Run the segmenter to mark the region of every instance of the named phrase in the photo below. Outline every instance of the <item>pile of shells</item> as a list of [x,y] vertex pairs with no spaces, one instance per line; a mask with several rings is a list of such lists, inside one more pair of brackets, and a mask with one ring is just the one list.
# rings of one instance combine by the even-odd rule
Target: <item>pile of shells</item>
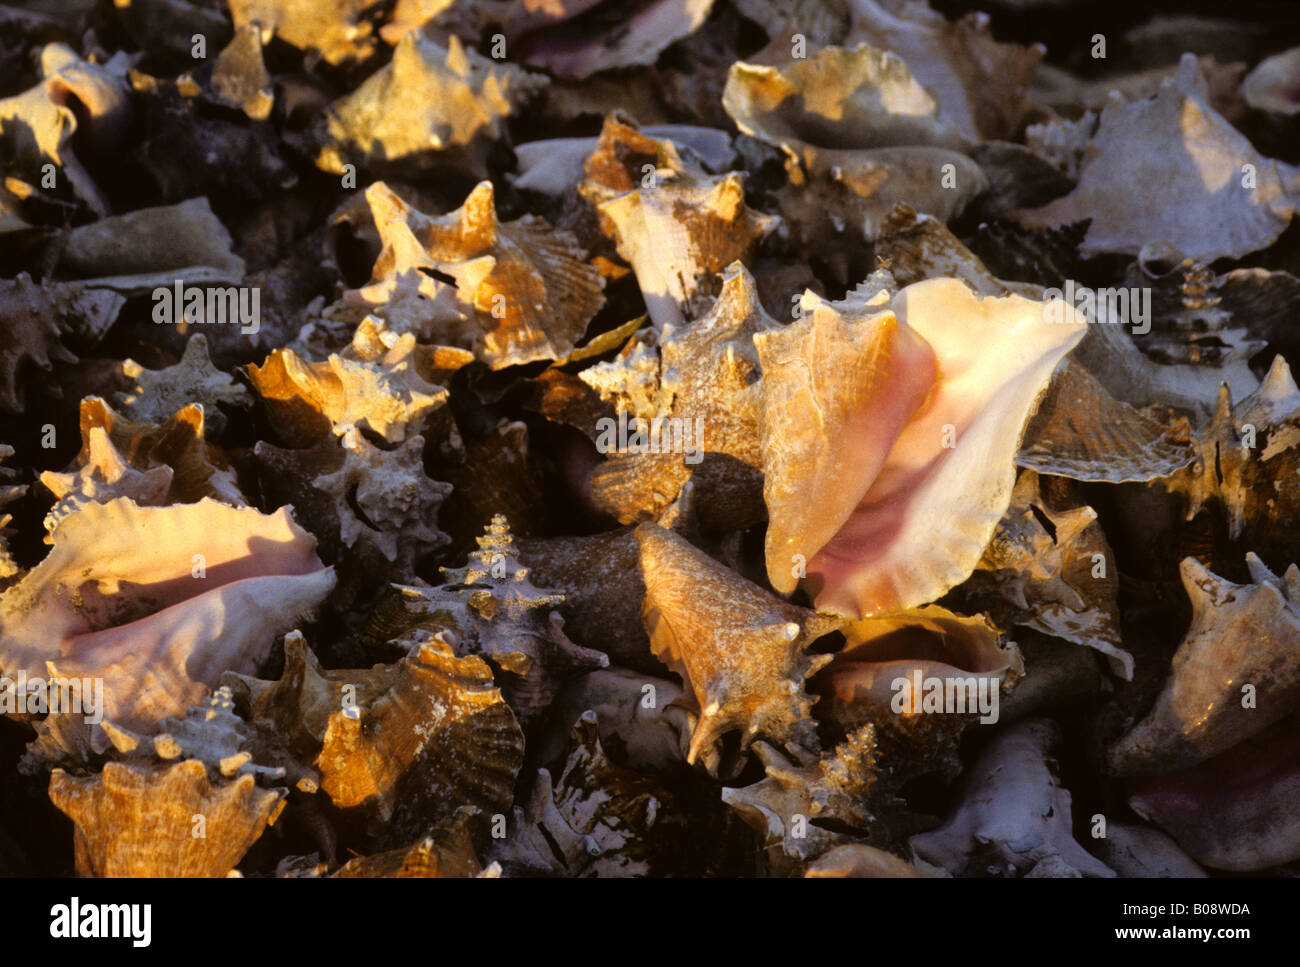
[[1267,23],[1248,2],[1216,22],[1103,11],[1082,30],[1083,0],[1043,4],[838,0],[334,2],[56,0],[0,14],[0,875],[377,877],[386,876],[1193,877],[1300,872],[1300,328],[1299,26]]

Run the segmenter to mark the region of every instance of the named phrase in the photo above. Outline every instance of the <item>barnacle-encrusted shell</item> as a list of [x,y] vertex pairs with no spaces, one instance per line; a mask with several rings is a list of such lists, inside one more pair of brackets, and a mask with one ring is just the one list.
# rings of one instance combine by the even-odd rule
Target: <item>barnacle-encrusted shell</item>
[[437,587],[397,586],[398,596],[388,600],[388,609],[380,612],[367,632],[375,640],[402,639],[418,630],[451,632],[458,652],[486,658],[500,677],[503,691],[527,732],[543,717],[560,688],[568,681],[594,669],[609,666],[607,655],[575,644],[564,634],[562,617],[552,609],[564,602],[563,594],[536,588],[515,555],[512,535],[505,517],[497,515],[478,541],[479,547],[463,568],[442,568],[447,583]]
[[226,373],[215,368],[210,357],[206,337],[199,332],[189,336],[183,356],[176,365],[156,371],[146,369],[132,359],[126,359],[122,365],[122,373],[135,383],[130,391],[119,395],[118,401],[125,415],[138,422],[162,423],[188,404],[201,404],[213,432],[219,434],[225,426],[226,418],[216,404],[221,403],[237,407],[250,407],[253,400],[247,389]]
[[757,242],[778,225],[779,219],[753,211],[746,205],[742,174],[735,172],[714,176],[686,164],[670,142],[651,140],[613,116],[606,119],[599,145],[585,165],[587,178],[579,189],[597,209],[604,232],[616,242],[620,254],[633,268],[651,318],[659,328],[704,314],[719,290],[716,275],[733,261],[744,260]]
[[[722,789],[722,799],[762,835],[775,869],[788,873],[847,840],[845,827],[859,836],[868,836],[876,822],[867,799],[876,776],[875,730],[867,724],[849,735],[834,752],[807,765],[792,760],[764,741],[754,744],[767,773],[764,779],[748,786]],[[816,821],[836,823],[840,831],[833,832]]]
[[[493,184],[484,180],[473,189],[460,208],[443,216],[427,216],[408,205],[382,182],[371,186],[366,195],[383,247],[373,269],[374,282],[357,293],[357,299],[370,303],[395,333],[414,332],[422,338],[470,348],[494,369],[545,359],[562,359],[571,351],[604,301],[600,272],[582,261],[583,255],[570,233],[554,231],[542,218],[531,215],[502,224],[497,218]],[[427,294],[421,300],[398,299],[398,306],[382,304],[414,285]]]
[[1191,557],[1183,560],[1180,575],[1193,607],[1193,621],[1173,658],[1170,678],[1147,716],[1111,748],[1107,761],[1112,772],[1122,775],[1165,773],[1195,765],[1255,735],[1295,710],[1300,702],[1300,570],[1293,564],[1282,579],[1270,572],[1254,554],[1246,557],[1256,584],[1243,586],[1221,579]]
[[513,808],[506,839],[492,842],[484,858],[499,862],[507,874],[522,873],[575,876],[632,876],[648,874],[649,845],[645,835],[658,821],[664,798],[652,781],[611,764],[601,745],[595,712],[587,711],[573,724],[572,748],[557,782],[547,769],[539,770],[527,805]]
[[1146,243],[1161,239],[1174,244],[1189,256],[1207,262],[1226,257],[1237,258],[1271,244],[1286,227],[1300,198],[1300,171],[1262,155],[1208,103],[1206,85],[1193,54],[1184,54],[1178,73],[1152,99],[1129,103],[1111,103],[1101,115],[1100,127],[1086,150],[1077,188],[1067,196],[1020,217],[1031,227],[1054,227],[1091,219],[1081,250],[1084,256],[1110,252],[1137,254]]
[[654,524],[641,524],[634,533],[641,548],[641,568],[647,591],[642,614],[654,654],[680,676],[695,698],[699,719],[692,736],[687,758],[692,764],[726,732],[742,729],[742,749],[759,737],[816,750],[817,741],[810,712],[814,700],[804,690],[804,680],[831,659],[805,653],[810,642],[834,628],[836,620],[781,601],[716,561],[678,535]]
[[250,672],[264,659],[277,635],[317,607],[334,584],[334,574],[315,558],[315,540],[293,522],[286,508],[269,515],[208,500],[196,504],[142,509],[125,497],[102,504],[91,503],[63,519],[52,535],[54,547],[43,561],[0,598],[0,664],[9,675],[24,669],[31,678],[101,678],[104,683],[104,718],[143,732],[201,700],[227,670]]
[[463,45],[453,34],[445,49],[416,32],[410,32],[396,44],[391,61],[364,81],[356,91],[331,105],[321,125],[321,150],[315,162],[324,170],[341,175],[348,163],[381,170],[399,169],[416,172],[459,166],[484,176],[488,148],[506,134],[505,120],[546,83],[546,79],[511,64],[489,59]]
[[971,574],[1009,503],[1023,426],[1058,362],[1081,337],[1086,325],[1067,307],[1063,324],[1047,322],[1043,304],[1016,295],[982,299],[957,279],[935,279],[908,286],[896,295],[869,287],[831,304],[808,292],[803,297],[804,318],[782,330],[755,336],[762,366],[764,485],[770,520],[766,548],[767,575],[776,589],[789,593],[804,573],[819,609],[860,617],[907,609],[934,599]]
[[483,815],[476,806],[460,806],[453,815],[439,820],[425,837],[407,847],[350,860],[332,875],[339,878],[384,877],[407,878],[432,878],[477,877],[484,871],[478,860],[472,837],[472,825]]
[[[103,877],[225,877],[282,810],[285,790],[259,788],[251,774],[242,774],[230,781],[212,780],[204,763],[192,758],[168,766],[107,762],[101,774],[77,777],[55,768],[51,776],[49,794],[55,805],[75,822],[76,867],[81,875]],[[194,835],[201,819],[203,836]]]
[[345,454],[341,467],[332,473],[319,476],[312,485],[333,499],[340,523],[340,537],[349,547],[365,540],[378,548],[389,561],[397,561],[407,569],[416,559],[449,543],[449,538],[437,528],[438,509],[452,490],[452,485],[432,480],[424,473],[422,458],[424,439],[421,435],[410,436],[396,449],[384,450],[372,444],[353,426],[343,433],[341,444]]
[[963,779],[960,801],[943,825],[934,831],[913,836],[909,842],[919,857],[956,875],[974,875],[1048,877],[1113,877],[1116,873],[1090,855],[1073,839],[1070,794],[1054,775],[1048,759],[1049,748],[1059,739],[1060,730],[1053,721],[1031,718],[996,734]]

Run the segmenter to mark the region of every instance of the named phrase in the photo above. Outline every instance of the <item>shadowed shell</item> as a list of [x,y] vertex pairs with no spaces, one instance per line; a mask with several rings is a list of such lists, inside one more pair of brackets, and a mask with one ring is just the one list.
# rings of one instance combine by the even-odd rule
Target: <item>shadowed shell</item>
[[1060,729],[1049,719],[1029,719],[996,734],[964,778],[958,804],[943,825],[932,832],[915,835],[908,841],[919,857],[956,875],[983,875],[1005,877],[1114,877],[1116,873],[1090,855],[1073,839],[1070,794],[1054,775],[1048,750],[1060,737]]
[[473,843],[472,826],[481,821],[482,811],[473,806],[460,806],[452,816],[440,819],[426,836],[407,847],[350,860],[331,876],[338,878],[388,877],[403,878],[441,878],[476,877],[484,873]]
[[831,659],[805,653],[812,640],[835,628],[836,620],[781,601],[716,561],[678,535],[654,524],[641,524],[634,533],[641,548],[641,568],[647,591],[642,615],[654,654],[679,676],[694,697],[699,719],[692,735],[687,760],[692,764],[726,732],[742,729],[742,749],[761,735],[786,745],[812,750],[819,748],[810,712],[814,699],[804,691],[804,680]]
[[1255,584],[1243,586],[1221,579],[1189,556],[1181,564],[1181,577],[1193,608],[1192,624],[1174,656],[1169,679],[1148,715],[1110,749],[1107,762],[1111,772],[1121,775],[1161,774],[1193,766],[1256,734],[1300,707],[1300,570],[1293,564],[1282,579],[1270,572],[1253,553],[1246,556]]
[[541,721],[561,686],[591,670],[609,666],[607,655],[572,643],[563,631],[564,621],[554,609],[564,601],[563,594],[536,588],[515,554],[513,537],[505,518],[498,514],[478,541],[479,547],[463,568],[441,568],[447,582],[437,587],[395,586],[398,594],[387,601],[366,629],[365,636],[379,644],[392,639],[410,640],[413,651],[431,633],[448,633],[458,654],[481,656],[493,666],[506,697],[527,732]]
[[[12,514],[0,514],[0,583],[20,572],[19,566],[13,558],[7,545],[7,539],[12,535],[12,531],[8,526],[12,521]],[[23,497],[27,493],[28,485],[16,485],[10,482],[16,477],[16,470],[8,467],[0,467],[0,512],[6,506]],[[0,443],[0,463],[14,454],[14,448]]]
[[649,779],[613,765],[601,745],[595,712],[585,711],[573,725],[571,742],[572,748],[557,782],[546,769],[538,770],[529,802],[512,810],[505,840],[493,840],[484,857],[500,864],[507,875],[624,876],[647,875],[653,850],[646,837],[656,824],[665,803],[663,795]]

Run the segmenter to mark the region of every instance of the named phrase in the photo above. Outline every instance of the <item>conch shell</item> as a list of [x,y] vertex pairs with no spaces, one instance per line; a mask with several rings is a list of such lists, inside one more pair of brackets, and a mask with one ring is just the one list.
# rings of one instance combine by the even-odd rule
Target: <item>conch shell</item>
[[1148,715],[1112,747],[1107,758],[1111,771],[1118,775],[1159,774],[1193,766],[1255,735],[1300,707],[1300,570],[1293,563],[1283,579],[1274,574],[1252,553],[1246,558],[1255,585],[1243,586],[1221,579],[1189,556],[1181,564],[1182,581],[1193,607],[1192,624],[1174,656],[1169,680]]
[[1022,213],[1021,220],[1030,227],[1049,228],[1091,219],[1080,253],[1087,257],[1103,253],[1138,254],[1145,244],[1159,239],[1173,244],[1189,256],[1208,263],[1220,258],[1236,258],[1270,245],[1287,226],[1300,200],[1300,171],[1262,155],[1207,102],[1207,87],[1193,54],[1184,54],[1177,74],[1151,100],[1111,104],[1103,111],[1098,132],[1087,147],[1076,190],[1038,210]]
[[142,733],[200,701],[228,670],[252,672],[267,655],[276,637],[318,606],[334,585],[334,574],[315,557],[315,540],[293,522],[286,508],[268,516],[250,508],[234,508],[206,499],[196,504],[142,509],[127,497],[89,505],[62,519],[52,536],[54,547],[45,559],[0,598],[0,663],[8,675],[23,671],[31,678],[103,678],[105,719]]
[[835,304],[806,292],[801,303],[804,317],[785,329],[755,336],[762,368],[764,488],[770,521],[766,539],[767,572],[774,589],[789,594],[804,575],[819,609],[859,617],[903,610],[934,600],[972,573],[1010,500],[1015,477],[1014,463],[1024,425],[1059,361],[1083,335],[1085,325],[1068,306],[1061,325],[1048,322],[1043,305],[1017,295],[982,299],[957,279],[937,279],[910,285],[893,296],[886,290],[861,290]]
[[988,875],[1010,877],[1115,877],[1114,872],[1085,851],[1072,837],[1071,796],[1054,775],[1047,757],[1050,748],[1059,738],[1060,730],[1053,721],[1031,718],[998,733],[981,754],[962,782],[961,802],[939,829],[914,836],[908,841],[919,857],[956,875]]
[[813,639],[835,628],[835,620],[782,601],[728,569],[674,533],[654,524],[641,524],[634,533],[641,548],[641,567],[647,591],[642,615],[655,655],[679,675],[695,697],[699,719],[691,738],[687,759],[692,764],[726,732],[741,728],[743,749],[761,735],[782,743],[816,750],[817,742],[810,710],[815,699],[805,693],[804,680],[831,659],[805,653]]

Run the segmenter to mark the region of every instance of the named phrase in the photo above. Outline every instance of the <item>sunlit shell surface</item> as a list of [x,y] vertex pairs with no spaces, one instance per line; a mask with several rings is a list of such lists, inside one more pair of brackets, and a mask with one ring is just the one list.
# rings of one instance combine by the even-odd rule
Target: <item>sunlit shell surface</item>
[[768,575],[775,589],[789,593],[804,575],[819,608],[859,617],[906,609],[932,600],[969,575],[1008,505],[1015,476],[1014,463],[1024,425],[1057,364],[1082,335],[1085,325],[1070,312],[1059,325],[1048,321],[1042,304],[1015,295],[981,299],[959,280],[932,280],[909,286],[891,298],[887,291],[830,304],[808,292],[803,299],[805,318],[779,332],[755,336],[762,367],[765,496],[770,517],[766,555]]

